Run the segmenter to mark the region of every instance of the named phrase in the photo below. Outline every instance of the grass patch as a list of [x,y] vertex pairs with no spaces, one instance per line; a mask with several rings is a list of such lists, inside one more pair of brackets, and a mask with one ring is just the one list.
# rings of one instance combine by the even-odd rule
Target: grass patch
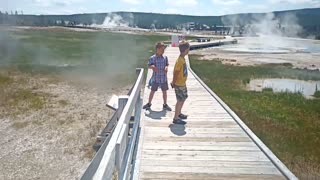
[[29,124],[30,123],[25,121],[23,122],[15,122],[12,124],[12,128],[13,127],[16,129],[21,129],[27,127]]
[[21,105],[28,109],[37,110],[41,109],[44,107],[45,103],[45,98],[47,95],[43,93],[35,93],[28,89],[19,89],[14,92],[11,95],[8,99],[9,105],[18,107],[17,106]]
[[273,89],[271,88],[263,88],[262,91],[265,92],[273,92]]
[[[133,83],[136,79],[135,68],[140,67],[146,67],[148,57],[154,52],[154,44],[158,41],[170,40],[169,36],[155,35],[147,36],[105,32],[80,32],[66,31],[52,32],[44,30],[20,31],[7,31],[3,30],[0,41],[0,68],[8,72],[8,76],[4,75],[0,75],[0,94],[0,108],[5,107],[7,114],[17,114],[25,112],[29,110],[37,110],[43,108],[45,104],[47,95],[29,90],[16,84],[24,84],[29,82],[15,82],[10,78],[19,74],[25,74],[32,76],[45,77],[58,77],[73,83],[93,87],[110,87],[111,83],[113,88],[123,87]],[[67,101],[57,102],[62,106],[68,105]],[[14,71],[13,75],[10,70]]]
[[313,96],[317,98],[320,98],[320,91],[316,91]]
[[45,105],[48,97],[49,97],[49,94],[38,92],[33,92],[32,90],[28,89],[15,89],[16,87],[11,86],[7,86],[0,90],[1,94],[2,94],[0,98],[0,108],[2,108],[3,109],[5,113],[1,114],[1,117],[16,116],[30,111],[34,111],[42,109]]
[[0,46],[0,58],[2,61],[0,64],[5,64],[9,66],[13,66],[21,72],[37,74],[62,75],[67,75],[84,81],[89,78],[94,79],[89,82],[97,83],[89,86],[97,86],[103,84],[107,87],[110,83],[114,87],[122,87],[132,83],[136,80],[135,68],[139,67],[146,68],[147,61],[149,56],[154,53],[154,44],[158,41],[163,41],[170,40],[170,36],[156,35],[138,35],[104,32],[80,32],[66,31],[52,32],[44,30],[35,30],[31,31],[5,32],[2,38],[4,43]]
[[4,85],[8,84],[12,82],[12,79],[11,78],[0,74],[0,86],[3,85]]
[[[293,69],[286,64],[282,65],[274,65],[276,64],[258,66],[242,67],[221,64],[221,62],[211,61],[204,61],[198,60],[199,56],[190,56],[190,62],[193,69],[213,91],[217,93],[255,133],[294,173],[300,177],[304,177],[304,175],[310,173],[303,169],[310,169],[314,168],[313,172],[320,172],[320,148],[320,130],[320,99],[309,100],[303,97],[301,93],[290,93],[286,92],[280,93],[274,93],[268,88],[261,92],[252,92],[246,91],[243,87],[243,83],[247,83],[249,79],[260,78],[291,78],[303,80],[320,80],[320,72]],[[309,164],[316,164],[316,166],[299,168]]]

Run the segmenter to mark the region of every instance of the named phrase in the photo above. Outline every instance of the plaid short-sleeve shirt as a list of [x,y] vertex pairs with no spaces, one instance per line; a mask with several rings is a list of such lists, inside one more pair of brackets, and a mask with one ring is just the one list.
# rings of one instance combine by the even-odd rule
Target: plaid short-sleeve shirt
[[167,73],[165,71],[165,67],[169,65],[168,62],[168,58],[165,56],[160,56],[154,55],[150,57],[148,61],[148,66],[153,65],[155,65],[157,68],[158,69],[157,72],[153,72],[153,81],[156,83],[166,83],[167,81]]

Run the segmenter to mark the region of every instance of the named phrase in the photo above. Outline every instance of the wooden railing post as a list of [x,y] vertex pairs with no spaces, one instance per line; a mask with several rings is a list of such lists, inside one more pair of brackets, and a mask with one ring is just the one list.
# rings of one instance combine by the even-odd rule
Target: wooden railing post
[[137,101],[140,102],[140,110],[141,108],[140,92],[142,87],[144,69],[139,69],[139,75],[133,88],[129,96],[120,96],[118,101],[119,101],[117,113],[114,114],[114,118],[118,120],[117,124],[113,130],[113,131],[108,142],[105,141],[102,147],[98,151],[96,155],[93,159],[90,164],[90,168],[86,170],[84,174],[81,179],[85,180],[89,179],[98,180],[112,179],[113,174],[115,169],[118,170],[120,176],[117,177],[120,179],[124,179],[128,176],[127,171],[133,155],[134,146],[137,134],[137,130],[139,125],[139,117],[133,128],[131,137],[129,142],[128,134],[129,126],[129,121],[132,115],[134,108],[137,112]]
[[128,100],[129,96],[125,95],[121,95],[120,97],[119,95],[118,102],[118,106],[117,115],[117,119],[118,121],[120,117],[126,104]]

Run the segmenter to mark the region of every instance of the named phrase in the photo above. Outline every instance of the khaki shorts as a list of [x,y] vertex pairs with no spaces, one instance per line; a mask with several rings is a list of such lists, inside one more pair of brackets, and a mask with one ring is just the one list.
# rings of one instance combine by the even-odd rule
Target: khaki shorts
[[185,86],[175,86],[175,90],[176,96],[177,101],[184,101],[188,98],[187,87]]

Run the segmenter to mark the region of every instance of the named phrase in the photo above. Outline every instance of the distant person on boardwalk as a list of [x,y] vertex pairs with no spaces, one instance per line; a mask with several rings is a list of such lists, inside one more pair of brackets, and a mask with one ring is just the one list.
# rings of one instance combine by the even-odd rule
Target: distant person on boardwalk
[[185,101],[188,97],[186,82],[188,74],[188,70],[187,65],[185,60],[185,56],[188,55],[190,49],[190,45],[187,41],[183,41],[179,43],[180,56],[178,58],[174,67],[173,78],[171,85],[175,90],[176,97],[177,101],[175,108],[175,114],[173,119],[173,123],[176,124],[181,124],[183,125],[187,123],[181,119],[187,119],[187,115],[181,113],[181,111]]
[[158,89],[160,87],[162,91],[163,97],[163,109],[169,111],[173,110],[167,105],[167,93],[168,87],[167,74],[169,64],[168,62],[168,58],[162,54],[164,54],[165,47],[164,43],[160,42],[158,42],[155,47],[156,51],[156,54],[150,57],[148,61],[148,68],[153,70],[152,80],[151,87],[151,91],[149,97],[148,103],[143,106],[143,109],[150,110],[152,101],[153,98],[155,93]]

